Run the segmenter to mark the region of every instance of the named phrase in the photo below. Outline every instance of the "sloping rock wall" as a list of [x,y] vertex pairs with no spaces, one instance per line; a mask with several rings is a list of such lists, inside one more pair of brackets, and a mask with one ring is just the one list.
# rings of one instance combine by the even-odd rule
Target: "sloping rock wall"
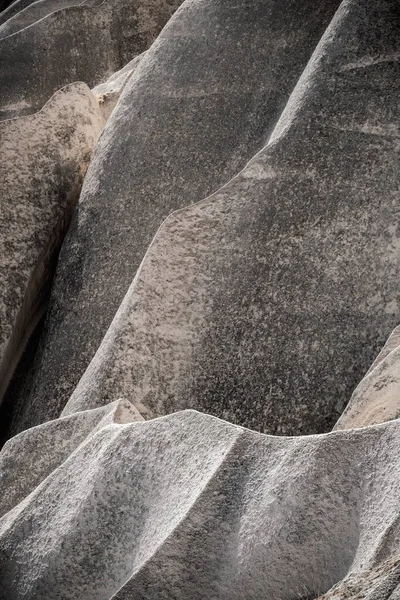
[[[133,4],[131,0],[105,0],[100,4],[91,6],[87,4],[68,6],[50,13],[32,24],[0,40],[0,119],[29,114],[38,111],[54,92],[69,83],[82,80],[91,87],[103,81],[148,47],[179,5],[181,0],[141,0]],[[28,14],[38,10],[37,4],[27,7]],[[59,4],[52,0],[46,5],[48,10]],[[18,14],[13,19],[22,19]],[[2,26],[8,28],[7,22]]]
[[68,86],[57,92],[41,110],[34,115],[0,122],[0,167],[1,195],[0,238],[0,401],[26,342],[44,311],[55,260],[80,192],[83,178],[90,161],[94,147],[103,128],[104,122],[96,101],[86,84],[79,83]]
[[[266,5],[265,0],[235,3],[225,0],[185,2],[144,57],[130,79],[97,147],[82,193],[79,208],[62,250],[48,317],[27,391],[20,392],[28,418],[17,427],[25,427],[59,415],[102,340],[142,260],[146,250],[162,220],[175,209],[200,200],[216,190],[240,170],[251,156],[264,145],[321,35],[334,13],[337,2],[303,2],[293,18],[293,1],[274,0]],[[202,251],[201,239],[188,232],[187,242],[194,254]],[[180,291],[175,287],[177,311],[183,308]]]
[[[137,3],[121,29],[121,4],[103,3],[88,26],[88,6],[67,6],[42,0],[6,26],[16,30],[0,41],[7,60],[0,67],[5,114],[31,111],[65,75],[75,76],[73,60],[83,56],[91,68],[81,67],[88,83],[104,57],[94,96],[84,82],[63,87],[35,114],[0,122],[0,385],[4,390],[25,342],[43,311],[58,249],[94,145],[116,99],[117,103],[101,136],[62,253],[38,350],[33,341],[6,396],[8,433],[21,432],[7,441],[0,453],[0,600],[400,600],[399,326],[399,245],[397,216],[399,197],[399,3],[395,0],[345,0],[337,2],[186,0],[148,51],[117,72],[114,40],[121,58],[138,32],[156,32],[171,3]],[[37,77],[29,47],[39,52],[40,31],[64,42],[39,65],[54,65],[54,56],[69,66],[59,80]],[[114,24],[119,28],[112,43],[91,63],[70,15],[91,33],[87,42],[107,39]],[[18,48],[14,81],[7,51]],[[366,370],[342,415],[343,406]],[[32,23],[17,31],[26,17]]]
[[185,408],[199,409],[234,422],[269,433],[292,434],[326,431],[333,427],[354,387],[399,319],[399,233],[393,218],[398,206],[399,115],[398,90],[392,83],[399,78],[397,2],[379,4],[361,1],[344,2],[314,54],[266,147],[229,183],[208,199],[170,215],[158,232],[125,299],[93,361],[73,393],[66,410],[95,407],[121,396],[146,404],[157,416]]
[[[55,599],[140,600],[157,598],[239,600],[313,598],[337,585],[364,592],[350,597],[365,598],[392,574],[392,590],[399,581],[399,434],[399,421],[364,429],[306,437],[282,438],[262,435],[190,410],[143,423],[131,422],[127,407],[118,404],[80,413],[25,431],[7,443],[0,456],[0,474],[5,491],[0,524],[1,597],[10,600],[37,598]],[[17,469],[18,479],[11,475]]]

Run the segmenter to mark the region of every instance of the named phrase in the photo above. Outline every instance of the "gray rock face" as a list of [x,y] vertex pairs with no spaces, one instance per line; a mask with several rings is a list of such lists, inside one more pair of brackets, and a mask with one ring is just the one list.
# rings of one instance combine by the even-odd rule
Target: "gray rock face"
[[[3,0],[3,4],[0,4],[0,18],[0,24],[4,23],[19,12],[23,10],[33,3],[34,0],[16,0],[10,4],[7,0]],[[3,10],[1,7],[7,5],[9,5]],[[41,1],[43,0],[36,0]]]
[[[399,581],[398,541],[400,534],[398,519],[400,421],[364,429],[297,438],[280,438],[259,434],[191,410],[143,423],[128,423],[137,416],[126,405],[116,402],[104,408],[79,413],[23,432],[8,442],[0,455],[1,501],[0,538],[1,598],[12,600],[42,598],[49,600],[155,600],[163,597],[178,600],[249,600],[314,598],[335,586],[325,598],[390,598],[371,594],[379,588],[394,589]],[[340,595],[340,590],[354,590],[353,595]]]
[[[60,417],[23,431],[8,441],[0,453],[0,600],[400,600],[400,421],[399,417],[400,327],[396,328],[356,389],[345,412],[336,420],[356,381],[399,318],[400,240],[396,219],[399,197],[399,49],[400,9],[398,0],[344,0],[332,20],[338,2],[186,0],[151,49],[94,90],[101,107],[85,83],[75,83],[57,92],[38,114],[0,122],[0,397],[29,334],[42,313],[52,265],[93,148],[115,100],[120,97],[98,146],[60,260],[48,316],[34,364],[28,352],[3,406],[12,406],[11,433],[52,416]],[[8,22],[0,50],[17,48],[15,88],[0,88],[6,103],[2,115],[34,107],[62,77],[76,75],[74,60],[81,56],[86,80],[101,72],[102,81],[143,31],[155,32],[172,3],[139,1],[117,32],[125,5],[107,2],[97,7],[75,6],[42,0]],[[38,76],[40,31],[61,45],[49,57],[49,73]],[[265,435],[322,432],[336,422],[334,432],[294,437]],[[0,66],[0,85],[13,72],[8,62]],[[93,40],[112,41],[94,58]],[[54,77],[55,54],[66,66]],[[164,216],[168,215],[144,255],[145,249]],[[75,37],[87,28],[88,38]]]
[[[0,24],[0,39],[2,39],[32,25],[37,21],[46,17],[50,14],[59,10],[65,9],[70,6],[89,5],[96,5],[96,3],[88,1],[83,2],[79,0],[39,0],[33,3],[19,11],[14,15],[9,17],[5,22]],[[97,4],[100,4],[100,0],[98,0]]]
[[[299,2],[275,0],[233,3],[227,0],[194,2],[185,2],[147,53],[129,81],[99,143],[84,186],[77,214],[62,250],[51,302],[51,307],[29,385],[19,396],[23,400],[27,417],[18,427],[24,427],[58,416],[98,347],[136,272],[148,245],[161,222],[171,211],[204,198],[230,179],[266,141],[320,37],[335,11],[338,2]],[[203,247],[195,227],[193,235],[188,229],[184,246],[196,255],[201,254]],[[179,291],[179,284],[173,291],[178,310],[186,306],[185,295]],[[176,244],[172,236],[168,252]],[[152,296],[152,283],[146,294]],[[182,284],[187,274],[181,271]],[[134,357],[132,365],[138,366]]]
[[104,122],[95,99],[86,84],[79,83],[70,85],[56,93],[38,114],[0,122],[0,175],[1,187],[0,245],[0,401],[16,363],[30,334],[44,312],[46,295],[58,250],[79,194],[84,174],[89,164],[93,149],[103,128]]
[[264,432],[286,434],[321,432],[332,427],[360,377],[367,369],[382,342],[399,320],[399,232],[394,220],[399,198],[399,110],[397,82],[399,74],[397,1],[375,2],[345,1],[316,50],[266,147],[229,183],[208,199],[170,215],[158,232],[125,299],[93,361],[73,393],[65,411],[95,407],[121,396],[146,404],[157,416],[185,408],[198,409]]
[[[28,7],[26,15],[17,14],[14,18],[18,23],[25,18],[29,22],[34,18],[37,12],[50,11],[52,7],[67,6],[56,11],[5,38],[0,40],[0,119],[29,114],[40,109],[52,94],[62,86],[77,80],[83,80],[91,87],[101,82],[147,48],[151,43],[182,0],[138,0],[132,8],[132,1],[106,0],[98,6],[85,4],[68,6],[69,2],[51,0],[43,6],[35,4]],[[11,20],[9,26],[6,22],[2,27],[14,29]]]

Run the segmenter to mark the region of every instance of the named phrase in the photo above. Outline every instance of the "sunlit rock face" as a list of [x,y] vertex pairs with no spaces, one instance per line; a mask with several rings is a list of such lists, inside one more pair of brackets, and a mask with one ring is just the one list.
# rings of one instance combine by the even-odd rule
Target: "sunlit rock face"
[[8,439],[0,453],[0,600],[400,600],[400,429],[399,236],[396,218],[399,199],[399,110],[400,8],[397,0],[304,0],[185,0],[122,1],[18,0],[0,15],[0,392],[0,438]]
[[[334,14],[337,2],[316,3],[311,1],[296,5],[296,19],[292,14],[294,3],[259,0],[252,3],[208,0],[184,3],[143,58],[128,83],[98,145],[84,185],[77,213],[62,250],[48,317],[29,383],[18,395],[25,407],[26,418],[18,427],[25,427],[59,415],[99,346],[135,275],[148,246],[161,223],[172,211],[202,200],[222,186],[243,167],[250,158],[264,146],[323,32]],[[187,241],[196,253],[201,252],[202,244],[189,234]],[[176,286],[177,310],[184,309],[187,303]],[[188,283],[182,270],[179,285]]]
[[[396,54],[398,29],[392,22],[396,6],[390,3],[373,10],[367,3],[350,2],[341,7],[315,51],[265,147],[231,181],[210,197],[170,216],[160,228],[98,352],[69,400],[66,411],[96,407],[120,395],[145,404],[158,416],[186,408],[198,409],[249,427],[270,433],[291,434],[329,431],[386,336],[397,323],[400,273],[398,230],[392,219],[399,199],[398,91],[393,82],[399,72]],[[120,253],[112,260],[115,274]],[[108,294],[106,285],[102,286],[102,298]]]
[[89,89],[84,83],[70,84],[58,92],[48,101],[41,111],[33,115],[0,122],[0,177],[2,185],[0,228],[0,382],[0,397],[4,392],[26,341],[43,313],[45,306],[43,300],[48,290],[55,258],[68,225],[95,145],[103,128],[104,122],[99,107]]
[[[146,422],[137,422],[137,412],[118,401],[104,407],[77,413],[25,431],[8,442],[0,455],[1,499],[0,539],[1,597],[9,600],[26,598],[119,600],[173,598],[178,600],[195,599],[248,600],[315,598],[329,590],[325,598],[388,598],[399,582],[399,507],[400,479],[398,450],[400,439],[399,421],[355,430],[292,438],[266,436],[194,411],[185,411]],[[373,594],[381,588],[389,595]]]

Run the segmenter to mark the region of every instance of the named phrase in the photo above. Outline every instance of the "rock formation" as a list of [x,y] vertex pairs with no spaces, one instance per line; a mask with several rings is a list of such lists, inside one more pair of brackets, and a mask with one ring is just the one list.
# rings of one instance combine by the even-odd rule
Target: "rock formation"
[[251,0],[166,0],[136,1],[17,0],[0,17],[0,349],[1,435],[7,440],[0,453],[0,600],[400,600],[400,307],[400,241],[396,219],[400,188],[399,153],[400,6],[397,0]]
[[112,75],[107,81],[96,86],[92,91],[98,101],[102,113],[105,120],[109,120],[108,119],[116,106],[119,98],[129,79],[140,63],[144,55],[144,53],[136,57],[121,69]]
[[[392,26],[394,4],[381,5],[375,11],[362,1],[343,5],[314,53],[267,144],[234,179],[209,198],[170,216],[159,230],[104,341],[69,401],[74,410],[95,407],[121,396],[146,404],[158,415],[186,408],[200,409],[231,421],[270,433],[293,434],[325,431],[334,425],[353,389],[377,351],[377,340],[384,340],[399,320],[399,232],[393,221],[400,183],[398,165],[399,103],[393,80],[399,73],[397,28]],[[60,357],[50,344],[54,363]],[[355,286],[354,273],[362,273]],[[101,298],[109,291],[104,284]],[[366,48],[371,55],[366,65]],[[118,243],[111,235],[112,248]]]
[[83,178],[104,124],[99,107],[87,86],[83,83],[70,85],[56,93],[46,104],[41,111],[33,115],[0,122],[0,167],[1,193],[0,238],[0,275],[1,279],[0,300],[0,401],[26,341],[44,312],[45,305],[44,301],[54,267],[54,261],[69,223],[73,208],[78,198]]
[[[116,402],[105,407],[79,413],[24,431],[6,444],[0,456],[1,488],[7,490],[1,499],[0,541],[1,597],[10,600],[23,598],[121,600],[172,598],[179,600],[196,599],[241,600],[314,598],[334,587],[328,598],[388,598],[399,582],[399,458],[400,430],[398,421],[356,430],[292,438],[259,434],[195,411],[185,411],[143,423],[134,422],[126,406]],[[345,595],[335,588],[340,580],[341,590],[353,590],[353,595]],[[372,594],[386,585],[387,595]]]
[[[15,402],[23,402],[27,416],[18,429],[36,424],[59,415],[100,344],[142,260],[148,246],[161,223],[172,211],[200,200],[214,192],[241,169],[266,142],[305,65],[325,27],[333,15],[337,2],[303,2],[294,20],[289,12],[294,0],[274,1],[265,9],[265,0],[235,3],[225,0],[184,3],[143,58],[127,85],[98,145],[83,188],[78,211],[63,247],[52,296],[50,309],[31,377]],[[187,241],[197,253],[201,246],[194,247],[190,233]]]
[[[2,26],[7,36],[0,40],[0,119],[32,113],[40,109],[50,96],[61,87],[78,80],[84,81],[91,87],[101,82],[147,48],[179,4],[181,0],[139,0],[133,7],[131,0],[105,0],[100,3],[76,3],[69,0],[41,0],[45,5],[35,3],[27,7],[23,18],[16,14],[9,25],[5,22]],[[34,20],[39,11],[39,20]],[[19,29],[26,22],[27,26]]]

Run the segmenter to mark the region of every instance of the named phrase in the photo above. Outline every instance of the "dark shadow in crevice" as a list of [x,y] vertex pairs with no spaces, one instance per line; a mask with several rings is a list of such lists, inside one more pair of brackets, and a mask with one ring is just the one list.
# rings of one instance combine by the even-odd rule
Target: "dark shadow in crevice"
[[15,370],[9,384],[0,407],[0,448],[2,448],[6,441],[14,435],[13,431],[15,423],[19,421],[25,405],[21,401],[22,395],[20,390],[29,388],[29,381],[27,381],[27,373],[32,376],[33,371],[30,368],[34,360],[39,343],[45,320],[45,315],[43,315],[33,332],[30,338]]

